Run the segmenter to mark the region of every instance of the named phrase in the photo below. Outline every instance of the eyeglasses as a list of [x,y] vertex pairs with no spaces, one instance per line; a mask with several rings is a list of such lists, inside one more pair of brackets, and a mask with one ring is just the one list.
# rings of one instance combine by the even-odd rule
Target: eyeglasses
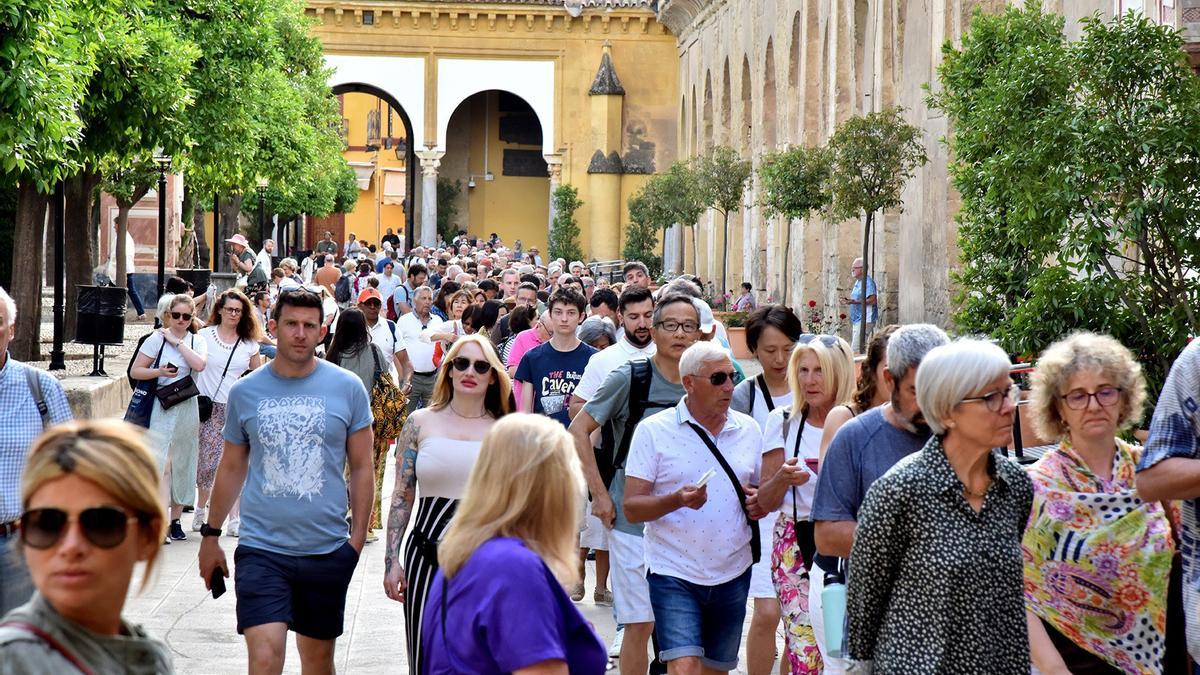
[[140,517],[131,515],[125,510],[109,506],[86,508],[75,519],[59,508],[40,508],[27,511],[20,518],[20,533],[22,542],[32,548],[43,550],[53,547],[60,541],[71,520],[78,520],[85,538],[92,544],[101,548],[110,549],[120,545],[127,536],[127,523],[134,520],[146,520],[145,516]]
[[669,333],[674,333],[681,329],[685,333],[693,333],[699,330],[699,323],[688,321],[681,322],[673,320],[664,320],[654,325]]
[[243,313],[243,309],[239,306],[235,306],[227,304],[222,307],[222,311],[235,315],[239,315]]
[[477,360],[473,361],[466,357],[457,357],[451,362],[454,369],[460,372],[466,372],[469,368],[473,366],[475,373],[482,375],[487,373],[493,368],[489,362]]
[[723,386],[727,380],[732,381],[735,386],[740,383],[742,377],[735,371],[726,372],[719,371],[709,375],[707,379],[714,386]]
[[1090,400],[1094,397],[1101,407],[1110,407],[1120,400],[1123,389],[1117,387],[1106,386],[1093,393],[1082,390],[1074,390],[1060,397],[1069,409],[1076,410],[1085,410],[1090,404]]
[[960,403],[982,401],[990,412],[999,412],[1003,407],[1003,403],[1006,399],[1013,402],[1014,404],[1020,400],[1020,387],[1013,383],[1010,387],[1004,390],[992,392],[981,396],[963,399]]
[[190,321],[193,316],[191,313],[183,313],[172,311],[169,314],[173,320],[179,320]]

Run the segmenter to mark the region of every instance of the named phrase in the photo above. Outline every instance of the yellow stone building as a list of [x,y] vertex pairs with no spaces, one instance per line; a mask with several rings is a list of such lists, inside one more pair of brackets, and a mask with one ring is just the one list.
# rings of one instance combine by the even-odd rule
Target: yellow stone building
[[331,83],[341,102],[348,146],[346,157],[358,172],[361,193],[357,208],[341,222],[327,221],[340,241],[347,232],[377,243],[388,226],[407,235],[407,243],[433,243],[436,232],[438,178],[462,185],[450,223],[481,237],[498,231],[510,245],[516,239],[547,252],[552,190],[561,183],[575,186],[584,205],[576,214],[582,230],[581,246],[590,258],[602,260],[619,257],[629,198],[651,173],[663,170],[677,158],[679,57],[675,38],[657,20],[649,0],[560,0],[458,1],[310,0],[307,6],[333,72]]

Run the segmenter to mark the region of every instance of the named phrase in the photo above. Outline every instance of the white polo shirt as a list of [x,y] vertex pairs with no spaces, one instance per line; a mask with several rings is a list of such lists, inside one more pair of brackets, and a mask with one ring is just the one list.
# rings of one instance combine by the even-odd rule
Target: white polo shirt
[[[707,501],[699,510],[683,507],[645,525],[645,559],[649,572],[679,578],[702,586],[713,586],[734,580],[752,565],[751,531],[733,486],[711,451],[687,423],[697,423],[688,408],[686,395],[675,408],[664,410],[643,420],[635,427],[626,467],[626,477],[646,480],[652,484],[651,494],[657,496],[674,493],[686,485],[693,485],[709,468],[715,472],[707,484]],[[761,459],[761,433],[756,421],[746,415],[729,409],[724,428],[713,440],[741,484],[749,484],[757,472]]]
[[386,358],[388,368],[394,379],[398,374],[395,368],[394,355],[399,352],[406,351],[406,343],[397,324],[394,338],[391,330],[388,326],[388,321],[382,313],[373,327],[369,327],[368,333],[371,341],[382,350]]
[[415,312],[410,312],[400,317],[396,322],[398,335],[403,338],[414,373],[429,373],[437,370],[433,363],[434,344],[428,340],[421,340],[422,333],[428,333],[436,330],[444,321],[431,313],[428,322],[423,325]]
[[593,355],[589,360],[579,382],[572,393],[572,397],[588,401],[595,398],[608,375],[624,363],[640,357],[650,358],[656,354],[656,347],[653,341],[644,347],[639,348],[623,338]]

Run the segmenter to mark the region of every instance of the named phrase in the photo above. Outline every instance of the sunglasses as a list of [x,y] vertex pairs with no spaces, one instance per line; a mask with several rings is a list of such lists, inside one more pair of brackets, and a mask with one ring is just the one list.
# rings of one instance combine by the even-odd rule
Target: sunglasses
[[490,362],[478,360],[474,361],[465,357],[457,357],[451,362],[454,369],[460,372],[465,372],[473,366],[476,373],[480,375],[488,373],[492,368]]
[[797,340],[797,344],[802,345],[808,344],[816,340],[826,347],[831,349],[839,346],[839,341],[837,337],[830,335],[802,334]]
[[71,521],[77,519],[85,537],[91,544],[104,549],[110,549],[120,545],[127,538],[127,524],[134,520],[145,521],[144,517],[130,515],[127,511],[112,506],[101,506],[84,509],[75,519],[59,508],[40,508],[27,511],[20,518],[20,535],[23,543],[35,549],[44,550],[55,546],[61,539]]
[[173,320],[179,320],[190,321],[193,316],[191,313],[183,313],[172,311],[169,314]]
[[736,385],[741,381],[741,377],[736,371],[724,372],[719,371],[709,375],[707,379],[714,386],[721,386],[725,384],[727,380],[732,382]]

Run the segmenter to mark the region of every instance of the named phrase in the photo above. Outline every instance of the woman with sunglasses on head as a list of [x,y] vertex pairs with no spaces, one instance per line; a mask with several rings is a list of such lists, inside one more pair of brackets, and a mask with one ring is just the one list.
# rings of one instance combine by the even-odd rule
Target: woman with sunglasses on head
[[892,382],[887,376],[887,347],[892,333],[899,329],[899,325],[890,324],[872,334],[867,350],[866,357],[861,366],[857,388],[850,402],[845,405],[836,407],[827,415],[820,446],[819,468],[824,461],[825,453],[837,432],[846,422],[868,410],[882,405],[890,401],[892,392]]
[[960,339],[933,349],[922,359],[916,377],[917,402],[934,434],[923,449],[903,459],[870,486],[861,507],[850,557],[846,604],[848,656],[856,672],[872,661],[875,674],[986,673],[990,675],[1029,675],[1030,655],[1024,596],[1024,578],[1021,541],[1033,501],[1033,487],[1027,474],[1004,453],[1012,438],[1013,412],[1020,393],[1010,378],[1011,363],[1002,348],[984,340]]
[[[200,423],[198,460],[196,477],[198,497],[192,520],[192,531],[199,532],[206,519],[209,499],[224,446],[222,434],[225,421],[225,407],[230,389],[243,374],[260,366],[261,362],[259,342],[265,337],[257,313],[246,296],[238,289],[228,289],[217,297],[205,328],[201,329],[198,334],[207,343],[207,351],[214,364],[212,368],[205,368],[196,379],[197,389],[211,401],[211,415]],[[236,503],[224,531],[230,536],[237,536],[239,528],[238,509]]]
[[805,334],[798,337],[788,361],[788,381],[792,395],[792,403],[771,410],[764,427],[759,505],[767,512],[780,510],[772,536],[771,574],[783,614],[788,672],[794,675],[822,672],[822,661],[815,637],[810,614],[821,610],[809,607],[809,570],[813,567],[815,552],[812,524],[809,519],[815,488],[815,476],[823,425],[830,410],[849,401],[852,395],[854,366],[850,346],[838,336]]
[[[1166,653],[1168,579],[1175,547],[1168,514],[1161,502],[1144,502],[1135,491],[1135,470],[1143,449],[1116,437],[1119,431],[1140,420],[1147,391],[1141,368],[1130,351],[1112,337],[1083,332],[1054,343],[1042,355],[1033,374],[1029,409],[1038,436],[1059,441],[1057,446],[1028,468],[1034,491],[1032,514],[1024,534],[1024,590],[1032,660],[1042,675],[1183,672],[1187,667],[1171,668],[1163,658]],[[1062,541],[1086,542],[1071,555],[1063,555],[1059,548]]]
[[[171,518],[167,542],[188,539],[179,521],[184,505],[194,504],[195,496],[199,442],[199,417],[197,396],[191,396],[165,409],[157,394],[154,399],[149,429],[154,439],[153,445],[163,472],[164,501],[169,502]],[[187,378],[195,378],[206,368],[208,342],[192,332],[195,303],[190,295],[174,295],[167,305],[166,325],[153,333],[145,340],[130,370],[131,377],[137,380],[157,380],[158,390]]]
[[[385,592],[389,598],[404,603],[406,635],[411,673],[422,673],[422,654],[419,646],[426,598],[438,563],[437,547],[461,499],[484,437],[499,418],[513,411],[512,383],[488,338],[478,335],[466,335],[453,342],[438,372],[428,407],[411,413],[396,444],[397,463],[395,484],[387,524],[387,549],[385,553]],[[415,507],[417,521],[405,544],[402,540]]]
[[136,563],[145,562],[142,587],[154,568],[166,527],[164,509],[159,497],[159,466],[133,427],[117,420],[70,422],[53,427],[36,441],[26,461],[21,483],[22,515],[20,522],[21,548],[37,591],[30,601],[0,619],[0,673],[122,673],[154,675],[174,672],[167,646],[121,618]]

